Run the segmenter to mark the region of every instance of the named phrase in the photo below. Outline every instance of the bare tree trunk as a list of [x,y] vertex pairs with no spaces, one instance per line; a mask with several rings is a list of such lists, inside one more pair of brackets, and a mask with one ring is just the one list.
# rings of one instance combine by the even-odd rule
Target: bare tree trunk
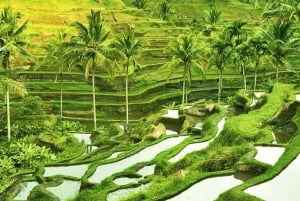
[[246,77],[245,66],[246,65],[242,64],[242,72],[243,76],[244,88],[244,94],[247,90],[247,86]]
[[62,115],[63,110],[63,104],[62,106],[63,98],[63,91],[62,76],[62,71],[60,74],[60,117],[62,120],[63,114]]
[[97,128],[97,123],[96,108],[96,99],[95,95],[96,97],[95,92],[95,74],[94,69],[94,65],[93,63],[92,76],[92,87],[93,93],[92,91],[93,95],[93,113],[94,127],[95,131]]
[[186,86],[184,85],[186,85],[186,81],[184,77],[183,81],[182,92],[182,104],[186,103],[185,102],[185,90]]
[[126,69],[126,82],[125,80],[126,87],[125,85],[126,89],[125,88],[126,92],[126,122],[125,129],[125,133],[128,134],[129,117],[129,105],[128,90],[128,67],[130,66],[127,66]]
[[187,106],[188,100],[188,92],[190,83],[188,81],[186,84],[185,97],[185,103]]
[[279,63],[277,61],[276,68],[276,82],[278,82],[279,74]]
[[256,61],[255,67],[255,71],[254,82],[254,86],[253,91],[255,92],[256,91],[257,81],[257,71],[258,65]]
[[218,96],[218,102],[220,105],[221,100],[223,83],[223,72],[221,69],[219,72],[219,81]]
[[6,103],[7,119],[7,135],[9,143],[11,139],[11,129],[10,114],[10,102],[9,91],[7,87],[6,89]]

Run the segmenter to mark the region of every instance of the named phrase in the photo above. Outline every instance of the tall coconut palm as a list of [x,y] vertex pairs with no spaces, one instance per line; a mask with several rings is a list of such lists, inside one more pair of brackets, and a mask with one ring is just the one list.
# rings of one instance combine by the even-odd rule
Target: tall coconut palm
[[204,34],[209,35],[210,35],[212,31],[216,31],[217,29],[217,24],[220,20],[222,12],[217,10],[218,9],[214,6],[212,9],[207,12],[207,14],[206,18],[203,18],[205,23],[207,24],[206,27],[205,31],[204,29]]
[[300,19],[300,2],[298,1],[294,1],[285,0],[281,1],[274,1],[270,3],[266,6],[265,10],[262,14],[262,18],[267,20],[276,21],[299,21]]
[[139,66],[136,60],[137,57],[140,56],[140,52],[143,46],[142,41],[138,39],[135,38],[135,32],[133,27],[129,27],[129,28],[126,34],[124,33],[123,32],[121,36],[117,37],[113,44],[113,46],[121,55],[124,59],[124,68],[126,76],[125,84],[126,98],[126,123],[125,130],[126,134],[128,132],[129,118],[129,110],[128,91],[129,72],[129,68],[132,64],[133,68],[139,68]]
[[163,1],[165,2],[161,3],[160,8],[160,14],[163,20],[169,20],[172,14],[171,12],[171,8],[169,3],[167,2],[169,1]]
[[59,31],[57,34],[57,38],[54,40],[49,41],[47,49],[47,53],[48,53],[44,58],[41,65],[45,65],[51,67],[55,66],[57,68],[60,81],[60,118],[64,117],[63,116],[63,73],[65,68],[69,69],[68,61],[65,58],[63,53],[64,53],[66,49],[65,46],[67,33],[63,31]]
[[274,60],[276,68],[276,81],[278,81],[279,71],[279,69],[283,67],[287,62],[288,64],[288,57],[293,55],[294,54],[299,51],[300,43],[300,37],[295,34],[296,33],[296,29],[293,22],[291,21],[276,21],[274,22],[273,22],[268,31],[263,31],[263,34],[267,42],[268,47]]
[[0,76],[0,85],[1,87],[0,92],[2,89],[5,96],[6,111],[7,127],[7,138],[9,142],[11,139],[11,124],[10,105],[10,94],[12,93],[20,96],[23,97],[27,95],[27,91],[23,83],[10,79],[6,76]]
[[253,52],[252,51],[250,46],[247,41],[245,41],[234,48],[234,53],[235,51],[234,58],[235,59],[233,59],[238,66],[239,70],[242,75],[244,88],[244,92],[248,91],[247,90],[247,80],[246,74],[248,65],[251,63],[251,57]]
[[172,69],[173,67],[173,72],[179,69],[179,68],[183,68],[182,78],[183,82],[182,91],[182,104],[186,104],[188,100],[187,96],[188,92],[188,89],[191,83],[191,68],[199,69],[203,76],[204,73],[204,68],[200,61],[204,59],[201,56],[202,52],[200,47],[198,43],[197,44],[198,39],[196,35],[191,34],[189,35],[180,35],[175,43],[171,44],[170,49],[169,47],[170,52],[173,56],[172,60],[168,63],[166,65],[171,67]]
[[218,87],[218,103],[222,102],[221,101],[223,84],[223,75],[225,67],[225,65],[228,61],[230,58],[231,53],[232,49],[232,45],[225,33],[223,31],[218,39],[212,43],[212,50],[211,65],[216,67],[217,68],[219,72]]
[[260,61],[262,57],[267,55],[269,52],[266,41],[264,39],[261,35],[261,34],[258,35],[253,37],[249,39],[249,44],[253,53],[252,56],[254,67],[254,82],[253,91],[256,91],[257,81],[257,74]]
[[1,15],[0,24],[0,53],[1,65],[4,69],[5,77],[1,77],[1,85],[3,86],[5,98],[7,117],[7,131],[8,141],[12,140],[11,139],[11,135],[10,114],[10,92],[14,91],[20,93],[20,95],[26,95],[26,90],[23,84],[10,79],[10,74],[12,70],[12,55],[18,52],[22,54],[29,55],[24,47],[27,43],[26,41],[26,37],[23,33],[27,25],[27,21],[22,24],[18,27],[18,19],[20,19],[20,14],[14,14],[10,8],[4,8]]
[[92,91],[93,113],[94,129],[98,128],[97,127],[96,104],[95,81],[95,69],[98,67],[104,67],[110,70],[112,65],[109,59],[108,44],[108,39],[109,33],[101,19],[100,11],[91,10],[91,14],[87,16],[88,26],[86,26],[79,22],[75,22],[70,25],[75,28],[77,32],[77,35],[73,36],[68,44],[68,49],[64,54],[69,60],[71,65],[75,65],[83,67],[85,70],[85,77],[88,78],[91,72],[92,78]]
[[240,20],[237,20],[233,22],[232,25],[228,26],[226,30],[228,32],[229,36],[230,39],[233,40],[233,45],[237,46],[238,45],[247,40],[247,35],[248,35],[244,27],[247,23]]
[[213,30],[215,29],[215,25],[219,22],[222,12],[223,11],[218,11],[216,7],[213,7],[209,12],[208,10],[206,21],[208,23],[211,25]]

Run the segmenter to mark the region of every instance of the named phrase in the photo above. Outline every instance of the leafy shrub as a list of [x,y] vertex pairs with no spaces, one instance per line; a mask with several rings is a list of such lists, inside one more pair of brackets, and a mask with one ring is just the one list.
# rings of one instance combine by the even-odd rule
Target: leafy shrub
[[22,117],[27,118],[33,115],[44,115],[46,112],[46,107],[44,103],[40,97],[36,96],[27,96],[18,103],[17,102],[16,107],[12,107],[12,115],[14,115],[17,117]]
[[233,168],[236,162],[245,154],[250,151],[250,148],[246,146],[223,147],[221,146],[220,145],[217,149],[215,145],[214,148],[210,148],[206,159],[199,163],[199,169],[203,171],[207,171],[210,172],[222,170]]
[[140,9],[145,9],[146,8],[147,0],[134,0],[132,4],[137,8]]
[[73,121],[59,121],[57,125],[56,126],[56,130],[63,132],[74,131],[79,132],[85,129],[85,128],[80,122],[76,121],[77,122]]
[[100,199],[100,197],[107,197],[104,195],[99,195],[98,191],[94,190],[83,190],[85,191],[81,191],[80,194],[78,194],[74,200],[75,201],[96,201],[100,200],[98,201],[107,200],[105,199]]
[[254,160],[250,160],[252,161],[249,161],[238,163],[235,165],[235,169],[236,169],[238,173],[250,173],[256,175],[264,173],[270,166],[271,165],[265,164],[264,163]]
[[107,145],[111,144],[110,137],[106,135],[99,135],[95,140],[94,144],[97,146],[100,146]]
[[36,200],[43,201],[60,201],[60,200],[57,196],[50,192],[46,190],[46,188],[40,185],[39,185],[35,187],[34,187],[30,193],[27,199],[27,201],[38,201]]
[[41,163],[50,159],[50,151],[49,149],[45,147],[41,147],[23,140],[19,140],[11,144],[9,148],[11,157],[11,158],[16,162],[14,163],[23,168],[31,168],[35,167],[40,163]]
[[154,172],[156,173],[154,174],[163,175],[168,175],[168,169],[167,171],[168,165],[169,163],[165,160],[159,160],[156,165],[155,168]]
[[237,92],[234,98],[234,102],[235,106],[241,107],[245,112],[249,111],[249,108],[251,103],[251,99],[244,94],[244,92],[240,91],[238,92]]

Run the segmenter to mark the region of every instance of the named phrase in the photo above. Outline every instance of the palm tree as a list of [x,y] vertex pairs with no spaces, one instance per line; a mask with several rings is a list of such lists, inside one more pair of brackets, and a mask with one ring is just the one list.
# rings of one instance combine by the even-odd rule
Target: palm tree
[[260,35],[250,38],[249,43],[250,46],[252,51],[253,52],[252,57],[254,61],[254,82],[253,91],[256,91],[257,81],[257,73],[261,58],[262,57],[265,55],[267,55],[269,52],[266,42],[263,38],[261,34]]
[[183,81],[182,92],[182,104],[186,104],[187,103],[187,99],[188,89],[191,83],[191,68],[194,68],[199,69],[203,76],[204,72],[204,69],[200,63],[199,61],[202,59],[200,53],[201,55],[201,50],[198,45],[197,42],[198,39],[197,36],[191,34],[189,35],[180,35],[175,43],[171,44],[170,48],[170,52],[173,56],[172,60],[168,63],[165,65],[170,66],[173,68],[173,72],[183,67],[183,72],[182,76]]
[[5,95],[6,112],[7,124],[7,138],[9,142],[11,139],[11,124],[10,105],[10,93],[15,93],[15,94],[20,96],[23,97],[27,95],[27,91],[23,83],[10,79],[6,76],[0,76],[0,82],[1,90],[2,88]]
[[222,11],[218,11],[215,6],[212,9],[207,12],[207,14],[206,18],[203,18],[204,22],[207,24],[206,28],[203,33],[208,36],[210,35],[212,31],[216,31],[216,26],[219,21],[221,17]]
[[11,135],[10,114],[10,92],[16,92],[23,96],[27,94],[26,90],[23,84],[10,79],[9,77],[12,69],[11,64],[12,55],[18,52],[25,55],[29,55],[24,46],[27,44],[25,35],[22,32],[26,29],[27,21],[22,24],[19,28],[17,23],[19,18],[20,18],[20,14],[14,14],[9,7],[4,9],[1,15],[0,24],[0,54],[1,64],[4,70],[5,76],[1,78],[1,84],[4,90],[6,107],[7,117],[7,131],[8,141],[12,140],[11,139]]
[[246,77],[247,65],[249,65],[252,54],[253,53],[250,46],[249,45],[247,41],[245,42],[244,42],[235,47],[234,52],[235,50],[234,60],[239,66],[239,71],[240,71],[242,75],[244,88],[244,92],[248,91],[247,90],[247,84]]
[[223,11],[218,11],[215,7],[213,8],[208,12],[206,22],[210,24],[211,25],[213,30],[215,29],[215,25],[219,22],[222,12]]
[[160,14],[163,20],[169,20],[171,15],[171,9],[170,4],[166,1],[165,1],[161,4],[160,9]]
[[130,65],[132,64],[134,68],[139,68],[139,66],[137,63],[136,59],[139,55],[143,45],[141,40],[136,39],[135,36],[135,32],[133,27],[129,27],[127,34],[122,33],[122,35],[116,38],[115,42],[113,43],[113,47],[117,48],[116,49],[121,55],[124,59],[124,68],[126,75],[126,81],[125,79],[126,87],[126,116],[126,121],[125,132],[127,133],[128,130],[129,112],[128,89],[129,69]]
[[65,46],[67,33],[63,31],[59,31],[57,34],[57,38],[54,40],[49,41],[48,45],[47,50],[48,53],[44,59],[43,58],[42,64],[48,66],[57,66],[58,68],[58,73],[60,77],[60,118],[64,117],[63,116],[63,85],[62,81],[64,69],[67,68],[69,69],[68,61],[66,61],[66,60],[63,53],[65,52]]
[[219,72],[218,87],[218,103],[220,103],[222,95],[223,81],[223,75],[226,62],[230,59],[230,55],[232,50],[232,45],[225,33],[223,30],[218,40],[215,41],[212,45],[212,52],[211,65],[216,67],[217,68]]
[[237,20],[232,23],[232,25],[228,26],[226,30],[227,30],[230,39],[233,40],[233,44],[236,46],[242,43],[242,42],[247,40],[247,35],[248,35],[244,28],[244,26],[248,23],[244,22],[240,21],[242,20]]
[[279,21],[299,21],[300,17],[300,2],[298,1],[291,1],[287,0],[289,1],[275,1],[271,3],[270,3],[266,6],[265,10],[262,14],[262,18],[265,19],[271,19]]
[[68,44],[68,49],[64,54],[69,60],[71,66],[76,65],[85,68],[85,77],[88,78],[91,72],[92,78],[93,114],[94,125],[94,129],[98,128],[97,127],[96,105],[95,82],[95,69],[101,65],[111,69],[112,62],[109,59],[110,53],[108,50],[108,41],[109,31],[107,31],[104,25],[101,21],[100,11],[91,10],[91,14],[87,16],[88,25],[87,27],[79,22],[72,23],[71,26],[75,28],[77,32],[77,35],[73,36]]
[[132,5],[134,5],[136,8],[141,9],[145,9],[147,4],[147,0],[133,0]]
[[284,64],[288,63],[287,58],[288,60],[288,57],[294,54],[298,51],[299,51],[300,43],[300,38],[296,35],[294,35],[296,28],[294,28],[294,23],[290,21],[276,21],[274,22],[273,22],[268,31],[263,31],[263,34],[267,42],[268,47],[271,53],[271,55],[274,59],[275,60],[276,72],[276,81],[278,81],[279,71],[280,68],[284,66]]

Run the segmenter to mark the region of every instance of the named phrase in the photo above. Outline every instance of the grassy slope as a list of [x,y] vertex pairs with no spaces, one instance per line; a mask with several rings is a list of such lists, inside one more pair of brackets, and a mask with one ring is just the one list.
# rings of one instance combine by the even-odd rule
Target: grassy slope
[[[189,32],[190,30],[185,27],[176,27],[173,25],[168,25],[164,22],[158,19],[149,18],[140,11],[130,8],[130,11],[123,11],[119,9],[124,8],[124,4],[120,1],[116,0],[115,1],[103,0],[100,5],[92,0],[66,0],[58,2],[57,0],[40,1],[38,0],[8,0],[0,2],[0,7],[10,5],[14,10],[19,11],[24,15],[22,19],[29,19],[28,33],[39,34],[32,39],[34,47],[44,46],[47,39],[53,38],[56,32],[61,29],[66,29],[72,32],[72,31],[68,26],[68,24],[74,21],[80,21],[85,22],[85,17],[91,8],[97,9],[101,9],[106,21],[112,25],[112,27],[117,27],[123,23],[136,23],[137,31],[141,33],[147,33],[143,36],[151,38],[168,38],[171,33],[173,38],[183,32]],[[230,21],[234,19],[239,19],[241,15],[250,22],[256,22],[259,18],[259,10],[254,10],[252,6],[248,6],[235,1],[223,1],[221,2],[217,2],[218,7],[223,9],[223,21]],[[198,18],[204,16],[206,11],[209,7],[207,1],[195,1],[187,5],[185,4],[178,4],[174,5],[174,9],[183,16],[186,16],[190,18]],[[152,1],[150,5],[157,9],[157,1]],[[111,13],[113,12],[118,22],[113,22]],[[39,49],[34,49],[36,53],[40,52]],[[133,10],[134,15],[130,14]],[[156,2],[156,6],[152,3]],[[299,140],[295,139],[295,143]]]
[[[106,22],[111,22],[113,21],[111,13],[113,12],[118,22],[135,23],[139,25],[136,29],[148,29],[150,28],[146,22],[151,20],[143,14],[143,11],[137,11],[135,8],[125,7],[124,3],[120,0],[105,0],[98,3],[93,0],[66,0],[62,1],[50,0],[45,1],[35,0],[5,0],[0,2],[0,8],[8,6],[12,8],[15,11],[21,12],[23,16],[22,20],[29,20],[28,32],[40,35],[38,39],[43,40],[52,36],[60,29],[69,29],[68,25],[72,22],[77,21],[85,22],[86,16],[90,11],[90,9],[100,9]],[[226,21],[230,21],[233,19],[238,19],[242,13],[245,20],[252,22],[258,20],[260,11],[255,9],[250,5],[245,5],[233,0],[234,1],[217,2],[217,6],[219,6],[223,13],[222,16],[222,20]],[[209,9],[209,3],[203,0],[192,3],[182,4],[184,3],[175,3],[171,5],[176,14],[183,17],[192,19],[206,16],[206,14]],[[158,1],[149,1],[148,6],[151,9],[155,9],[154,13],[157,13],[159,9]],[[154,28],[157,34],[161,33],[160,29]],[[154,19],[160,24],[161,19]],[[232,12],[233,9],[236,12]]]
[[[43,47],[47,46],[47,41],[54,38],[58,30],[65,30],[71,35],[73,32],[69,25],[76,20],[86,24],[86,15],[90,13],[90,9],[98,9],[102,11],[102,15],[106,23],[112,30],[112,36],[123,28],[125,24],[131,23],[135,24],[136,31],[147,44],[148,44],[143,54],[141,62],[145,67],[146,74],[135,77],[131,87],[130,93],[135,97],[135,93],[144,93],[145,86],[154,85],[158,85],[157,82],[163,83],[169,75],[169,70],[158,69],[161,73],[157,74],[157,67],[153,68],[149,64],[158,63],[158,67],[170,59],[170,57],[162,57],[165,48],[168,44],[170,40],[175,40],[179,34],[192,32],[190,28],[186,26],[177,26],[173,23],[166,22],[157,17],[161,0],[157,1],[149,0],[147,9],[152,11],[145,12],[131,7],[125,7],[124,3],[120,0],[103,0],[98,3],[93,0],[68,0],[62,1],[50,0],[46,1],[32,0],[6,0],[0,2],[0,7],[10,6],[14,12],[18,11],[22,13],[22,20],[29,20],[27,32],[34,35],[30,40],[30,48],[32,53],[38,55],[46,53]],[[259,10],[255,9],[250,5],[242,4],[235,0],[229,1],[218,1],[217,6],[223,11],[222,18],[224,22],[239,18],[241,14],[251,23],[259,19]],[[186,3],[172,2],[171,7],[179,17],[188,22],[195,18],[201,21],[200,17],[205,17],[210,7],[209,1],[197,1],[191,0]],[[74,97],[66,96],[64,102],[74,101]],[[211,69],[210,75],[213,79],[217,72]],[[116,96],[124,96],[123,92],[117,92]],[[65,91],[71,91],[66,84]],[[53,93],[59,94],[59,90],[54,90]],[[42,87],[37,86],[36,93]],[[50,99],[57,99],[51,95]],[[54,68],[49,71],[58,71]],[[83,82],[83,78],[77,81]],[[85,92],[90,94],[91,90]],[[58,88],[56,86],[48,88]],[[40,80],[49,79],[48,77]]]

